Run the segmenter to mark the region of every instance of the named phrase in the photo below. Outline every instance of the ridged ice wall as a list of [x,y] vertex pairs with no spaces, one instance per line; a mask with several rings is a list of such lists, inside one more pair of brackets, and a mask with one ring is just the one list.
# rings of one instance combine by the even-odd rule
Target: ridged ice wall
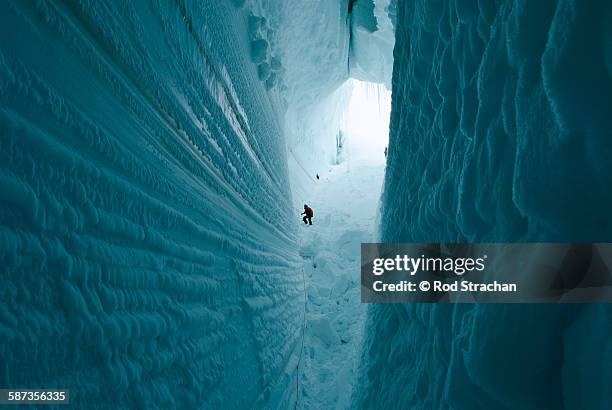
[[238,408],[292,406],[295,395],[303,310],[303,287],[293,222],[282,127],[252,64],[245,21],[229,1],[23,1],[13,0],[0,5],[0,387],[71,389],[71,403],[83,407]]
[[[587,242],[612,240],[612,160],[612,115],[612,3],[604,0],[427,0],[417,1],[403,0],[398,3],[389,156],[382,207],[382,239],[387,242],[508,242],[516,241]],[[612,307],[605,305],[560,306],[492,305],[408,305],[404,306],[374,306],[369,310],[368,337],[362,365],[360,389],[355,393],[356,405],[368,408],[604,409],[612,407]]]

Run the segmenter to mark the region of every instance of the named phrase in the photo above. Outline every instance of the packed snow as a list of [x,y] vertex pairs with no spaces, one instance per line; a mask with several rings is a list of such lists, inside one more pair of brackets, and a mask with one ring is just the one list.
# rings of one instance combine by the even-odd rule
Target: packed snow
[[388,126],[391,94],[383,87],[354,81],[352,94],[343,119],[345,138],[343,162],[321,172],[313,191],[303,199],[314,211],[313,225],[302,225],[300,231],[300,253],[304,260],[307,301],[307,316],[301,385],[303,409],[339,408],[349,408],[352,391],[357,379],[357,363],[361,349],[366,309],[360,298],[360,245],[364,242],[373,242],[377,239],[378,208],[385,166],[384,150],[388,140]]

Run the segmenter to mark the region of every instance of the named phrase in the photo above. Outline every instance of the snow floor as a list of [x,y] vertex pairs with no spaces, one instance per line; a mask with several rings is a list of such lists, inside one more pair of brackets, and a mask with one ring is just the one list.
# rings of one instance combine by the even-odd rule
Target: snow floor
[[312,201],[308,205],[314,209],[313,226],[302,225],[300,231],[301,254],[304,259],[304,268],[307,291],[307,322],[305,334],[301,382],[301,401],[304,409],[343,409],[349,406],[352,387],[356,380],[357,359],[361,350],[366,305],[360,303],[360,243],[376,240],[377,211],[385,168],[384,146],[380,146],[378,152],[349,150],[348,160],[340,165],[330,167],[327,172],[321,173]]

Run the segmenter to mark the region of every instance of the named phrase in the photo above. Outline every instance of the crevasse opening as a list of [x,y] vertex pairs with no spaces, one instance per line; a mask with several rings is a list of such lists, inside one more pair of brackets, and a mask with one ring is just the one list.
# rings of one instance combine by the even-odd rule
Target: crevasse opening
[[347,142],[353,149],[353,160],[359,158],[376,160],[381,158],[380,153],[385,151],[388,145],[389,135],[389,125],[391,106],[391,92],[382,84],[364,82],[357,80],[349,80],[352,87],[352,92],[341,122],[340,131],[347,135]]

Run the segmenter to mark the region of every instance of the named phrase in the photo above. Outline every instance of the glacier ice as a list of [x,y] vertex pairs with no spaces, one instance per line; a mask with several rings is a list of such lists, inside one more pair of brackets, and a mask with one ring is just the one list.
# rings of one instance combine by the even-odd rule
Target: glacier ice
[[282,127],[251,60],[251,43],[234,33],[246,32],[240,15],[230,2],[10,2],[2,3],[0,63],[0,157],[0,224],[1,296],[0,323],[1,387],[69,387],[72,405],[106,407],[274,407],[295,401],[304,291],[293,218]]
[[[610,241],[611,184],[612,8],[608,0],[230,0],[124,1],[5,0],[0,11],[0,387],[70,387],[72,404],[79,407],[252,408],[326,407],[351,408],[612,408],[612,311],[608,305],[557,306],[455,305],[362,306],[358,302],[358,287],[346,267],[359,265],[355,245],[370,240],[431,242],[492,241]],[[366,126],[343,113],[358,88],[349,78],[378,83],[393,91],[388,157],[379,215],[375,201],[383,172],[382,145],[368,146],[354,135]],[[313,203],[317,230],[298,231],[302,203]],[[356,224],[347,200],[369,216]],[[380,238],[370,235],[380,225]]]
[[[610,156],[612,119],[602,113],[612,105],[612,72],[609,60],[611,2],[570,0],[551,1],[453,0],[449,1],[400,1],[397,8],[389,155],[382,201],[381,231],[384,242],[610,242]],[[601,409],[612,407],[612,308],[608,305],[557,306],[531,305],[382,305],[370,307],[359,386],[353,401],[366,408],[395,408],[397,401],[410,408]]]
[[363,81],[383,84],[390,90],[391,83],[393,64],[393,51],[395,36],[393,25],[393,9],[396,3],[391,0],[357,0],[354,5],[351,12],[351,36],[349,60],[351,77]]

